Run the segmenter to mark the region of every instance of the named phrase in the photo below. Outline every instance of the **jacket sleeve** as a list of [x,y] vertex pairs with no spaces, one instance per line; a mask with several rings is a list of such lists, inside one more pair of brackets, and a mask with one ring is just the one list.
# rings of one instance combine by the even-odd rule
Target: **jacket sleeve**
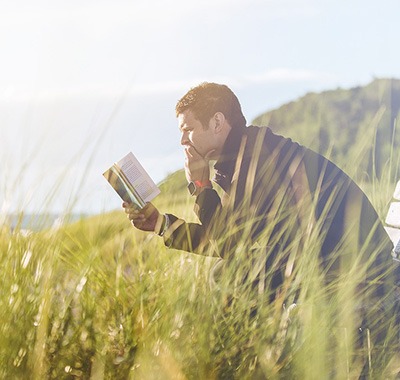
[[221,207],[221,201],[219,196],[214,189],[204,189],[196,198],[194,210],[200,222],[201,223],[188,223],[172,214],[168,214],[170,225],[164,235],[164,242],[167,247],[186,251],[204,255],[211,255],[210,248],[210,240],[213,236],[213,225]]

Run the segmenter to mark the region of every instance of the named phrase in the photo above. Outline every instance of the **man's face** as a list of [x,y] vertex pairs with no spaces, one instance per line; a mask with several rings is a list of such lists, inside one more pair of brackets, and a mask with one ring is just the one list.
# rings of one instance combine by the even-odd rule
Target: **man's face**
[[181,141],[181,145],[185,147],[192,147],[204,158],[209,152],[216,151],[208,157],[214,159],[216,154],[221,150],[219,137],[215,132],[215,128],[213,128],[212,120],[205,130],[199,119],[198,121],[190,110],[187,110],[178,115],[178,122],[179,128],[182,134]]

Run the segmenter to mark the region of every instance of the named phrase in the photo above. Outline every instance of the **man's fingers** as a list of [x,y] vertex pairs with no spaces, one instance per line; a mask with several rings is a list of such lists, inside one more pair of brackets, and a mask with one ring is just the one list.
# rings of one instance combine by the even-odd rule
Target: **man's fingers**
[[152,216],[153,213],[157,211],[151,203],[147,203],[143,208],[139,210],[134,208],[126,208],[125,211],[127,213],[130,220],[134,220],[143,221],[147,219]]
[[126,214],[127,212],[127,217],[135,227],[141,230],[146,231],[154,231],[154,230],[159,213],[157,209],[149,201],[143,208],[139,209],[130,207],[130,203],[125,209]]
[[125,202],[124,203],[123,201],[122,206],[124,209],[125,213],[129,214],[130,213],[138,213],[142,212],[143,209],[139,209],[138,206],[131,203]]
[[140,214],[142,214],[147,218],[151,216],[154,212],[157,212],[157,209],[149,202],[140,210]]
[[184,153],[186,157],[186,159],[192,158],[193,156],[192,152],[190,152],[190,147],[185,147],[184,152]]
[[143,226],[145,221],[141,220],[131,220],[131,222],[133,225],[135,227],[139,229],[141,229]]
[[203,156],[192,146],[190,146],[185,148],[185,153],[187,157],[187,158],[192,159],[203,159]]
[[130,206],[124,208],[125,212],[126,213],[128,214],[133,213],[139,213],[140,211],[133,207],[128,207]]
[[145,215],[142,213],[136,210],[135,210],[128,212],[129,217],[132,218],[138,218],[136,219],[142,218],[140,219],[145,218]]
[[146,221],[146,217],[142,214],[141,214],[132,213],[127,215],[128,218],[132,223],[135,227],[139,227]]

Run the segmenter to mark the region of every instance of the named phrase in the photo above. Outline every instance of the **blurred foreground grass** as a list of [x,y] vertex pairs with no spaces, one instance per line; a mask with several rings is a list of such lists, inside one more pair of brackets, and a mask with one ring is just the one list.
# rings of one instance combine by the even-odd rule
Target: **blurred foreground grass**
[[[355,348],[349,339],[355,332],[338,324],[338,312],[351,309],[356,301],[346,289],[352,288],[351,277],[338,284],[333,292],[322,285],[321,274],[311,263],[304,265],[296,288],[308,289],[302,296],[302,305],[295,307],[279,298],[273,303],[268,302],[268,293],[254,295],[249,285],[240,281],[237,272],[224,271],[217,285],[213,283],[211,273],[217,259],[166,249],[159,237],[133,230],[122,210],[79,221],[60,228],[25,234],[16,229],[12,233],[6,224],[0,229],[0,260],[2,281],[0,303],[0,379],[253,379],[276,378],[298,379],[357,378],[364,362],[368,362],[372,352],[370,347]],[[173,212],[193,220],[191,201],[187,195],[181,172],[163,185],[163,194],[155,203],[163,211]],[[381,180],[364,187],[383,216],[393,190],[393,182]],[[388,346],[384,354],[393,360],[387,371],[389,378],[397,368],[397,354]],[[383,368],[371,368],[378,379],[383,373]],[[285,300],[294,300],[294,295],[289,292]],[[240,265],[241,253],[239,246],[236,253]],[[307,247],[312,250],[312,239]],[[329,292],[337,298],[327,297]]]

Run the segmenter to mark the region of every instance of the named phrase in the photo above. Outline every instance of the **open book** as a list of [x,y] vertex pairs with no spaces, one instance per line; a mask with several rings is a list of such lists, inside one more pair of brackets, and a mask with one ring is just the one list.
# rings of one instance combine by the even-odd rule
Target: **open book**
[[118,194],[124,201],[132,204],[140,209],[143,207],[160,193],[160,190],[133,154],[131,151],[119,161],[113,164],[103,175]]

